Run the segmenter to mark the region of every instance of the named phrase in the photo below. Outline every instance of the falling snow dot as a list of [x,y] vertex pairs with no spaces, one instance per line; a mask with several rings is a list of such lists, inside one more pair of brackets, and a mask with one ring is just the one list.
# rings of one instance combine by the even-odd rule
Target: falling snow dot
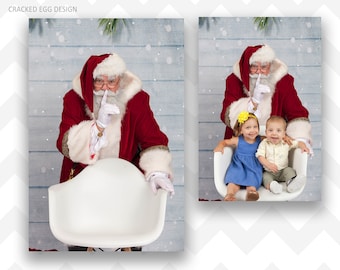
[[60,35],[58,36],[58,40],[60,43],[64,43],[65,39],[66,38],[62,35]]
[[148,43],[145,47],[145,48],[147,51],[151,51],[151,45],[149,44]]
[[171,32],[172,30],[172,29],[171,25],[165,25],[165,29],[167,32]]
[[312,51],[313,51],[311,47],[308,47],[307,50],[308,53],[312,53]]
[[166,60],[167,64],[172,64],[173,60],[172,61],[172,57],[167,57]]
[[81,24],[81,20],[79,19],[77,19],[76,24],[79,25]]
[[310,22],[308,22],[307,24],[306,22],[306,27],[309,28],[313,27],[312,26]]
[[296,40],[293,36],[290,40],[291,43],[295,43],[296,41]]
[[84,48],[79,48],[78,50],[78,54],[81,55],[83,55],[84,51]]

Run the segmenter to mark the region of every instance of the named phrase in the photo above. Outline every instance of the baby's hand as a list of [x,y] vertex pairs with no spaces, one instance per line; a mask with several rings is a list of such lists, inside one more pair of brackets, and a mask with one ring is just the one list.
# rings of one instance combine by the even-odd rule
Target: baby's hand
[[267,166],[268,169],[274,173],[278,172],[278,168],[276,164],[272,163],[269,163]]
[[283,139],[283,141],[289,145],[292,145],[292,138],[286,135],[285,136]]

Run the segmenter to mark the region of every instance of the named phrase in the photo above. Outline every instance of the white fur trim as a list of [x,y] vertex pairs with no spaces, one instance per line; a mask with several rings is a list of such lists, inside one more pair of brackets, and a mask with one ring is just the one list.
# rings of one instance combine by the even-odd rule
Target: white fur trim
[[91,164],[95,163],[98,158],[98,155],[96,155],[91,158],[90,148],[91,138],[91,129],[95,121],[83,121],[77,125],[73,126],[69,131],[67,144],[69,149],[69,155],[71,160],[85,164]]
[[276,85],[276,83],[282,79],[288,72],[288,68],[286,64],[277,58],[272,61],[270,75],[270,82],[272,85]]
[[308,140],[311,144],[312,139],[311,132],[311,125],[309,121],[302,119],[296,119],[298,120],[293,120],[289,122],[288,123],[286,132],[288,136],[289,136],[295,139],[300,138],[304,138]]
[[72,87],[75,92],[83,99],[81,86],[80,79],[80,74],[81,73],[77,74],[74,78],[72,82]]
[[248,103],[250,100],[250,98],[248,97],[246,98],[241,98],[230,105],[229,114],[228,116],[226,114],[226,117],[230,117],[229,118],[230,127],[233,129],[238,118],[239,113],[242,111],[247,111],[248,109]]
[[272,93],[267,93],[269,94],[265,94],[261,102],[260,102],[258,106],[258,110],[260,113],[258,119],[260,126],[265,126],[267,119],[270,117],[272,109]]
[[93,72],[93,78],[95,78],[99,76],[99,75],[116,76],[123,74],[126,70],[126,65],[124,61],[121,57],[116,54],[112,54],[106,58],[100,63],[96,67]]
[[112,115],[111,121],[109,125],[106,127],[104,132],[106,139],[107,143],[104,147],[100,149],[99,155],[99,159],[108,158],[118,158],[119,154],[121,137],[121,123],[123,115],[121,114],[117,114],[119,115]]
[[256,62],[264,63],[268,62],[266,63],[272,62],[275,58],[275,53],[273,49],[267,45],[263,45],[262,47],[252,54],[252,55],[249,59],[249,64],[252,64]]
[[125,105],[126,105],[128,101],[140,91],[142,87],[142,83],[140,79],[135,75],[129,71],[126,71],[120,81],[121,95],[121,102],[125,103]]
[[147,149],[142,153],[139,164],[141,168],[144,172],[147,180],[150,174],[156,171],[160,172],[164,172],[168,174],[170,179],[174,178],[173,177],[173,173],[171,169],[171,162],[172,158],[170,153],[167,149],[157,148],[156,147],[151,149]]

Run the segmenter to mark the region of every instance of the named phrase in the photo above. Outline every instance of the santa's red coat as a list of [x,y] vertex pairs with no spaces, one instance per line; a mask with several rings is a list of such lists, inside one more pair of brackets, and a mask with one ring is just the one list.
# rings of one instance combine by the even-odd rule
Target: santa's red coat
[[[255,113],[258,118],[260,128],[265,126],[267,119],[272,115],[282,116],[287,122],[287,128],[286,133],[293,138],[300,138],[311,143],[311,126],[308,118],[309,114],[307,109],[303,106],[301,101],[294,86],[294,79],[288,72],[288,68],[282,61],[275,57],[275,52],[267,45],[257,45],[255,46],[249,46],[245,49],[240,58],[233,66],[233,73],[226,78],[226,85],[220,118],[226,125],[225,138],[230,138],[233,134],[232,129],[237,121],[237,117],[241,111],[249,111]],[[270,63],[270,72],[261,77],[259,83],[267,85],[270,90],[268,93],[262,94],[261,100],[254,112],[254,107],[251,101],[255,85],[254,80],[250,78],[250,65],[257,62],[266,63]]]
[[[301,101],[294,86],[294,79],[291,75],[287,74],[277,81],[274,93],[273,93],[271,101],[271,111],[270,115],[276,115],[281,116],[289,122],[295,119],[300,120],[304,119],[304,121],[308,120],[308,116],[309,114],[306,108],[303,106]],[[242,81],[233,73],[227,77],[226,82],[226,87],[222,110],[220,116],[222,121],[228,124],[228,120],[225,118],[228,117],[228,109],[231,104],[237,101],[242,98],[246,98],[249,99],[249,95],[246,94],[248,90],[244,89]],[[230,125],[227,125],[225,133],[225,138],[230,138],[232,135],[232,128],[233,124],[231,122]]]
[[[141,82],[139,78],[124,68],[125,64],[117,54],[92,55],[85,64],[81,72],[73,79],[73,88],[65,94],[63,101],[63,109],[59,135],[56,144],[59,151],[64,155],[60,178],[60,182],[68,181],[71,169],[75,167],[75,175],[88,165],[93,164],[99,159],[112,157],[124,159],[133,163],[143,171],[146,178],[154,171],[166,172],[171,180],[173,176],[171,166],[171,155],[168,148],[168,138],[160,129],[155,119],[149,103],[149,95],[141,89]],[[120,76],[119,87],[116,92],[114,103],[120,108],[120,113],[111,116],[110,122],[106,127],[102,136],[97,136],[96,122],[95,101],[93,89],[93,75],[99,72],[104,72],[113,76],[116,72]],[[93,140],[104,142],[99,148],[93,148]]]
[[[121,128],[121,135],[119,153],[118,157],[132,162],[137,165],[139,160],[139,153],[144,150],[154,146],[168,146],[168,138],[160,129],[154,117],[149,105],[149,95],[143,91],[139,91],[133,98],[129,100],[126,107],[126,111],[123,118]],[[72,127],[84,121],[92,121],[86,111],[84,101],[73,89],[64,96],[64,109],[62,115],[62,121],[60,125],[60,133],[57,142],[57,147],[61,153],[63,151],[63,138],[66,132]],[[73,165],[73,161],[69,158],[65,156],[63,162],[60,180],[62,182],[67,180],[71,169]],[[81,164],[76,168],[77,172],[87,165],[85,164]]]

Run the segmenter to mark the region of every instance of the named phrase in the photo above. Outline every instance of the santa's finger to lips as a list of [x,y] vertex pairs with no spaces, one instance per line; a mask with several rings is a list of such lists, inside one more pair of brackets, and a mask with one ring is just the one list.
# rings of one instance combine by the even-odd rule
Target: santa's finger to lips
[[105,105],[106,103],[107,98],[108,90],[105,90],[103,97],[101,101],[101,105]]

